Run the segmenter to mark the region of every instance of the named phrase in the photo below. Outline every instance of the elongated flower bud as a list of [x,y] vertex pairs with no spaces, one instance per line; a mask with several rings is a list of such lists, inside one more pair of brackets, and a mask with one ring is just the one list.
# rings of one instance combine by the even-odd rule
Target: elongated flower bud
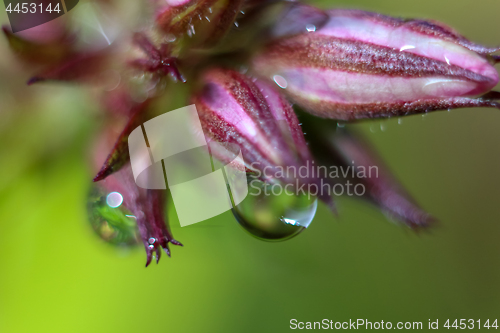
[[475,99],[470,97],[484,94],[491,90],[499,81],[498,73],[492,65],[496,60],[489,54],[499,49],[488,48],[472,43],[449,28],[437,23],[417,20],[403,20],[357,10],[333,10],[328,12],[330,17],[328,22],[320,28],[289,37],[273,41],[254,61],[254,68],[259,74],[272,79],[285,90],[289,97],[312,113],[323,117],[347,120],[366,118],[386,117],[424,112],[435,110],[477,106],[499,107],[499,103],[483,98]]
[[340,127],[336,128],[335,121],[315,118],[310,116],[304,120],[303,128],[309,133],[308,138],[312,152],[318,163],[329,167],[334,166],[346,170],[353,170],[353,172],[347,172],[336,178],[326,177],[325,181],[335,184],[342,184],[344,188],[349,182],[355,188],[359,186],[362,190],[354,194],[355,198],[364,199],[372,203],[382,211],[413,229],[427,227],[435,221],[433,217],[424,211],[407,192],[372,146],[357,132]]
[[214,69],[207,72],[203,78],[204,86],[202,91],[194,97],[193,101],[197,108],[203,129],[208,139],[217,142],[235,144],[239,146],[242,152],[247,168],[259,170],[261,174],[273,177],[275,168],[281,166],[301,166],[311,159],[301,128],[290,104],[282,96],[266,83],[252,79],[234,70]]

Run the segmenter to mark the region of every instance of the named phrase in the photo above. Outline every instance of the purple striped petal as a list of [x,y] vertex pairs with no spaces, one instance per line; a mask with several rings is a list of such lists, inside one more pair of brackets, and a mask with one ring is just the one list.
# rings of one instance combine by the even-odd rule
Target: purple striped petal
[[[212,69],[203,76],[203,90],[192,99],[197,108],[202,127],[208,142],[213,141],[225,144],[233,144],[240,147],[247,171],[255,171],[257,176],[266,181],[277,181],[293,185],[320,184],[320,179],[314,176],[314,172],[308,172],[303,176],[294,172],[288,172],[289,168],[296,171],[302,168],[308,169],[312,167],[312,157],[307,146],[302,129],[294,112],[289,102],[276,91],[274,87],[265,82],[250,78],[236,71],[223,69]],[[317,195],[323,201],[334,211],[331,193]],[[226,161],[232,160],[216,152],[211,151],[219,160]]]
[[[497,50],[477,46],[445,26],[423,21],[405,21],[363,11],[329,10],[330,19],[323,27],[315,31],[273,41],[253,62],[256,72],[276,82],[290,98],[312,113],[323,117],[347,120],[364,118],[385,117],[410,113],[438,110],[445,106],[449,108],[476,106],[498,107],[498,103],[480,101],[470,98],[490,91],[499,81],[498,73],[492,65],[493,60],[487,53]],[[410,107],[417,105],[419,110],[411,110]]]
[[310,156],[301,128],[290,104],[269,84],[255,80],[235,71],[222,69],[214,69],[207,72],[203,77],[204,87],[200,94],[196,95],[193,100],[199,113],[203,129],[209,140],[214,140],[218,142],[236,144],[241,148],[247,167],[251,165],[260,169],[286,165],[303,165]]

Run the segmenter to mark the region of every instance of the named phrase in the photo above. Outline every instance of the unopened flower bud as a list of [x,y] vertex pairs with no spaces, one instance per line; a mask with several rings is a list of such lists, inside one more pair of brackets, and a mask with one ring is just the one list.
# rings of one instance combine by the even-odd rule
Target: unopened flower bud
[[324,174],[325,181],[341,188],[348,188],[348,183],[352,184],[353,192],[343,194],[359,199],[364,199],[373,204],[384,213],[413,229],[426,228],[436,220],[418,205],[379,155],[376,149],[367,142],[361,134],[346,127],[336,126],[335,121],[316,118],[310,116],[305,118],[303,128],[310,133],[308,139],[312,153],[320,166],[333,167],[348,171],[337,177]]
[[425,112],[436,110],[478,106],[499,107],[498,103],[487,98],[470,98],[488,93],[499,81],[498,73],[492,65],[496,60],[491,54],[499,49],[485,47],[472,43],[449,28],[437,23],[418,20],[403,20],[357,10],[332,10],[327,12],[330,17],[328,22],[318,29],[273,41],[254,61],[254,68],[259,74],[275,81],[291,99],[312,113],[322,117],[346,120],[394,116]]
[[300,126],[291,106],[275,89],[266,83],[250,78],[233,70],[217,69],[212,69],[205,74],[203,78],[204,87],[202,91],[194,97],[193,101],[197,108],[203,129],[208,140],[224,143],[235,144],[239,146],[248,169],[257,169],[263,176],[274,176],[273,171],[277,166],[300,166],[305,164],[311,157]]

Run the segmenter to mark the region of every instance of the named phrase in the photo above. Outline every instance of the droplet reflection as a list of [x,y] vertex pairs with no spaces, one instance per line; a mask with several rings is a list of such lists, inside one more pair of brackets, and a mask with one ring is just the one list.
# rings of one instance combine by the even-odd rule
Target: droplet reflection
[[275,75],[274,74],[273,79],[278,86],[283,89],[286,89],[288,85],[288,84],[287,80],[283,77],[279,75]]
[[118,192],[112,192],[108,194],[106,198],[106,203],[112,208],[116,208],[120,206],[122,204],[123,200],[123,196]]
[[316,31],[316,26],[312,24],[307,24],[306,26],[306,30],[309,32],[313,32]]
[[113,245],[122,246],[132,246],[139,243],[139,239],[135,216],[134,216],[122,205],[123,201],[123,196],[118,192],[111,192],[107,191],[99,184],[93,184],[89,194],[87,206],[88,217],[92,228],[100,238]]
[[[317,199],[306,195],[288,195],[283,191],[279,194],[277,184],[272,185],[266,184],[259,180],[253,179],[250,184],[250,191],[248,196],[237,206],[232,211],[237,221],[244,229],[257,238],[268,241],[281,241],[289,239],[296,236],[309,226],[315,215],[317,208]],[[275,191],[278,195],[273,194],[273,188]]]

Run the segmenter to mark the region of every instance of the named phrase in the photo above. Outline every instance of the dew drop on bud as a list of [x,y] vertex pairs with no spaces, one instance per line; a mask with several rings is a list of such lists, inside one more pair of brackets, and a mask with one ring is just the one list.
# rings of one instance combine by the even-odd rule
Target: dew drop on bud
[[170,43],[172,43],[176,41],[176,36],[172,34],[167,34],[164,38],[165,42]]
[[[268,184],[254,178],[251,182],[248,196],[239,204],[232,211],[238,223],[247,231],[258,239],[269,241],[280,241],[287,240],[294,237],[303,231],[310,224],[314,217],[317,209],[317,198],[304,195],[286,195],[283,184]],[[261,190],[259,194],[257,188]]]
[[309,32],[313,32],[316,31],[316,26],[312,24],[307,24],[306,26],[306,30]]
[[283,77],[279,75],[275,75],[274,74],[273,79],[278,86],[283,89],[286,89],[288,85],[288,84],[287,80]]
[[87,207],[88,217],[91,227],[101,239],[113,245],[120,246],[132,246],[138,244],[140,238],[138,234],[137,226],[135,217],[124,207],[122,194],[118,192],[105,190],[103,186],[97,183],[92,185],[88,198]]

